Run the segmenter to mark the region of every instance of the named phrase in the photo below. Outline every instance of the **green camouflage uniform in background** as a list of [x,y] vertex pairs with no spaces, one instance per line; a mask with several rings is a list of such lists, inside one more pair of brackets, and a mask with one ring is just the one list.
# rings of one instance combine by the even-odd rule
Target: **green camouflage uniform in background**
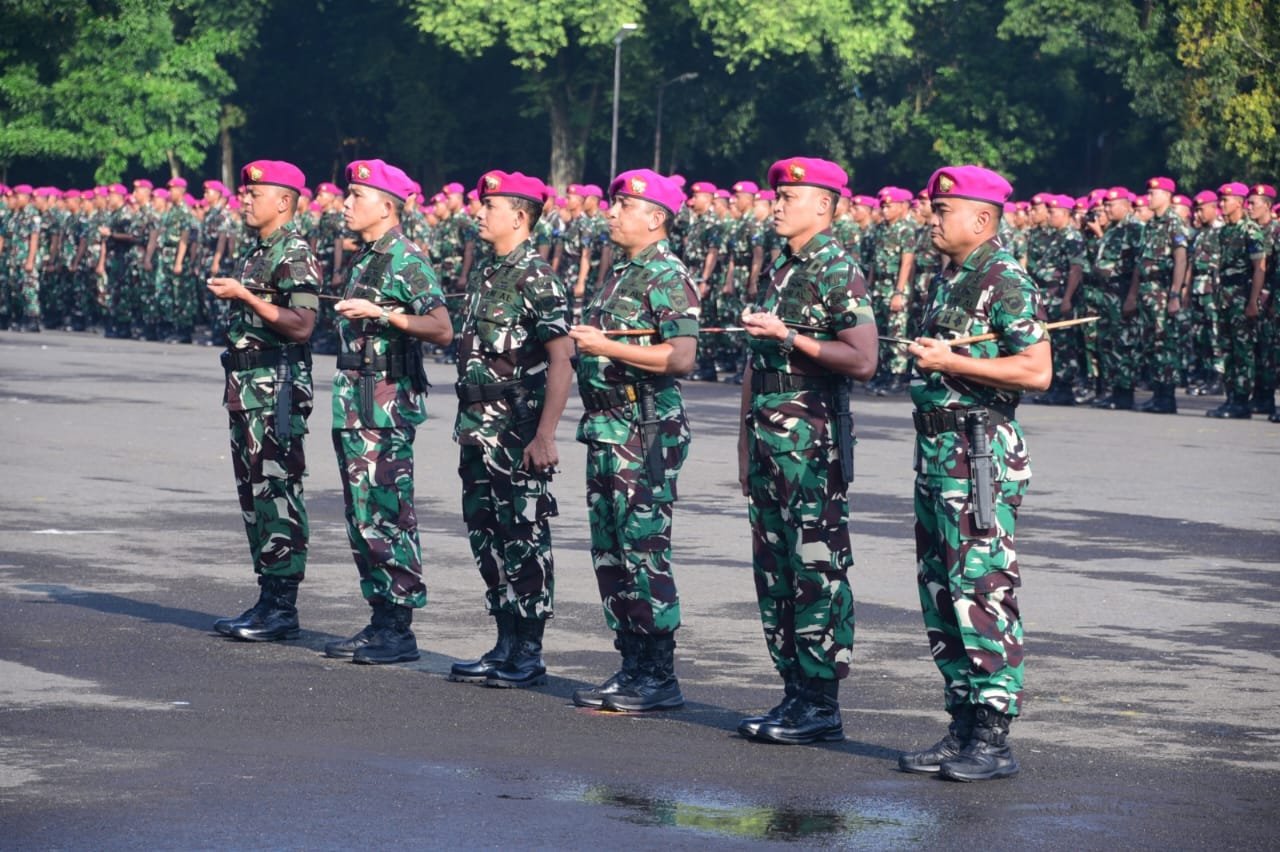
[[[1082,301],[1084,294],[1083,288],[1078,286],[1073,298],[1074,303],[1069,315],[1063,312],[1062,306],[1071,266],[1085,266],[1085,241],[1080,232],[1070,225],[1052,231],[1042,247],[1039,263],[1031,276],[1040,289],[1042,302],[1050,323],[1073,318],[1078,314],[1077,305]],[[1052,346],[1056,380],[1070,387],[1077,375],[1080,355],[1080,339],[1076,328],[1058,330],[1050,339]]]
[[[279,368],[271,365],[242,369],[227,367],[224,403],[229,415],[232,458],[240,506],[256,574],[304,579],[309,537],[309,524],[303,496],[305,469],[304,438],[314,399],[309,353],[271,328],[243,302],[236,301],[229,312],[229,352],[272,351],[287,353],[291,399],[289,437],[282,437],[275,407],[281,386]],[[263,299],[288,308],[315,311],[318,305],[319,268],[309,247],[291,223],[286,223],[251,249],[238,276],[241,283],[276,290],[279,294],[257,294]],[[235,276],[238,270],[230,266],[226,271]]]
[[1138,319],[1123,317],[1123,304],[1132,280],[1133,271],[1141,245],[1143,224],[1131,213],[1122,220],[1109,225],[1098,242],[1096,255],[1090,265],[1091,291],[1095,293],[1094,300],[1099,309],[1098,336],[1100,343],[1100,369],[1104,386],[1113,390],[1130,391],[1134,389],[1137,370]]
[[48,224],[45,244],[49,246],[44,279],[40,295],[40,309],[42,320],[46,326],[52,328],[66,325],[71,295],[69,269],[74,254],[73,217],[70,212],[52,206],[48,212]]
[[8,330],[13,320],[13,298],[11,292],[11,263],[14,251],[12,243],[15,214],[4,200],[0,197],[0,237],[3,241],[3,249],[0,253],[0,330]]
[[[688,213],[683,231],[681,258],[695,282],[700,280],[708,255],[714,246],[719,222],[713,210],[709,208],[701,214],[693,214],[687,206],[681,209],[681,214]],[[699,369],[709,369],[708,376],[715,371],[714,360],[729,342],[726,335],[700,335],[697,362]],[[701,300],[701,312],[700,319],[702,327],[714,327],[733,324],[738,318],[722,316],[718,309],[719,302],[715,287],[708,287],[708,296]]]
[[1256,375],[1255,356],[1260,318],[1250,319],[1244,316],[1252,286],[1252,263],[1266,257],[1265,236],[1260,227],[1245,215],[1237,223],[1225,223],[1219,232],[1220,260],[1220,285],[1217,292],[1217,304],[1219,316],[1219,335],[1224,347],[1224,385],[1229,394],[1247,400],[1253,392]]
[[[185,308],[187,301],[181,292],[189,280],[185,275],[173,271],[180,244],[189,227],[189,214],[184,205],[179,202],[174,204],[161,215],[157,223],[157,243],[153,254],[150,278],[153,295],[151,302],[153,313],[150,319],[153,324],[182,329],[190,328],[194,323],[194,316],[183,316],[179,314],[180,306]],[[300,231],[295,226],[294,231],[300,235]]]
[[1219,318],[1216,292],[1219,286],[1220,248],[1219,239],[1222,221],[1219,217],[1210,227],[1200,228],[1194,236],[1188,256],[1191,278],[1189,304],[1185,307],[1190,316],[1191,333],[1188,347],[1191,370],[1207,380],[1217,377],[1219,381],[1224,371],[1224,359],[1222,343],[1219,334]]
[[[230,269],[232,260],[230,243],[235,222],[231,219],[225,204],[208,208],[201,226],[199,238],[199,268],[192,270],[200,282],[213,276],[213,261],[220,241],[225,241],[224,253],[219,262],[219,276]],[[207,315],[214,342],[220,339],[227,329],[229,305],[226,301],[210,297],[207,306]]]
[[[732,275],[717,285],[717,313],[723,318],[726,325],[736,325],[746,304],[755,299],[754,292],[758,282],[751,280],[752,258],[757,248],[762,250],[763,230],[750,209],[743,216],[727,223],[724,246],[726,258],[733,263]],[[719,356],[723,361],[726,368],[740,370],[746,349],[745,336],[741,334],[721,335],[723,342]]]
[[85,242],[85,249],[79,265],[75,270],[75,278],[73,304],[73,324],[77,327],[87,327],[101,321],[107,302],[107,285],[105,273],[100,275],[97,268],[105,249],[103,239],[100,235],[98,228],[108,225],[110,216],[107,210],[94,209],[85,215],[81,223],[78,240]]
[[[38,323],[40,316],[40,293],[41,277],[46,258],[47,242],[43,235],[48,214],[40,212],[33,201],[20,211],[14,222],[14,228],[11,237],[13,252],[11,271],[13,286],[16,297],[12,315],[14,322]],[[31,259],[30,239],[33,234],[38,235],[34,259]],[[31,269],[25,269],[30,259]]]
[[[1015,591],[1021,580],[1014,544],[1016,518],[1032,472],[1020,424],[1012,419],[989,428],[994,470],[994,528],[984,531],[973,527],[967,437],[961,432],[943,432],[935,436],[917,435],[915,499],[918,584],[930,652],[943,677],[945,706],[950,710],[967,704],[985,705],[1015,717],[1021,711],[1023,682],[1023,629]],[[949,266],[925,320],[925,335],[942,339],[996,332],[998,339],[955,349],[956,354],[985,358],[1013,355],[1046,338],[1035,285],[1012,256],[994,239],[976,249],[962,264]],[[1012,412],[1020,395],[935,372],[912,384],[912,398],[919,412],[987,406]]]
[[[870,239],[870,297],[878,329],[885,336],[906,337],[909,314],[910,294],[903,296],[903,309],[895,314],[890,309],[890,303],[896,291],[903,253],[913,247],[916,240],[914,220],[907,214],[892,223],[882,222],[873,227]],[[882,342],[879,355],[880,374],[889,376],[906,377],[909,367],[904,347]]]
[[[387,369],[373,371],[374,394],[371,420],[361,413],[360,368],[339,368],[333,379],[333,442],[343,486],[346,525],[364,599],[378,598],[395,605],[420,608],[426,605],[414,494],[413,443],[417,427],[426,419],[426,392],[414,374],[391,377]],[[371,244],[365,244],[352,260],[346,297],[397,302],[405,312],[421,316],[444,304],[443,294],[427,256],[395,227]],[[376,359],[418,348],[418,341],[373,320],[349,321],[338,316],[337,328],[341,344],[340,365],[344,357],[359,359],[366,353],[366,341]]]
[[522,467],[522,453],[536,431],[545,399],[546,342],[568,335],[567,301],[564,286],[528,240],[503,257],[494,259],[472,272],[463,317],[457,364],[460,385],[481,385],[517,381],[542,373],[544,378],[537,387],[491,401],[460,403],[453,438],[461,445],[459,471],[462,482],[462,507],[471,549],[486,587],[485,599],[488,612],[495,615],[505,610],[523,619],[546,619],[553,613],[554,581],[551,532],[547,519],[559,513],[545,474]]
[[942,256],[933,244],[930,224],[925,224],[917,227],[916,240],[913,248],[914,256],[914,271],[911,291],[909,297],[908,336],[913,338],[919,335],[924,313],[931,301],[933,282],[941,267]]
[[145,270],[145,256],[151,233],[158,221],[158,214],[150,203],[136,209],[131,222],[130,232],[135,240],[129,249],[127,266],[129,279],[127,290],[133,324],[139,328],[147,339],[155,339],[154,326],[151,321],[155,320],[153,271]]
[[[849,503],[836,440],[834,382],[845,381],[799,353],[783,353],[775,340],[749,339],[753,377],[776,373],[831,378],[833,389],[753,393],[747,419],[749,512],[755,588],[766,644],[776,669],[788,680],[793,675],[832,681],[849,676],[855,627],[853,595],[847,573],[854,564],[848,526]],[[794,254],[787,248],[773,265],[771,281],[757,308],[777,315],[784,321],[823,329],[822,333],[804,332],[821,340],[833,340],[839,332],[875,321],[861,271],[830,231],[823,231]]]
[[1260,226],[1263,234],[1263,244],[1266,255],[1264,284],[1260,297],[1263,305],[1258,320],[1258,339],[1255,356],[1256,366],[1254,412],[1271,414],[1274,410],[1274,395],[1277,385],[1277,367],[1280,362],[1277,351],[1280,341],[1280,334],[1276,327],[1278,313],[1276,301],[1280,294],[1280,219],[1274,218],[1264,226]]
[[[645,468],[638,401],[584,413],[577,431],[577,440],[587,445],[586,487],[591,536],[591,554],[607,625],[612,631],[650,635],[671,634],[681,625],[680,605],[670,560],[672,513],[678,475],[687,456],[690,434],[679,385],[656,390],[659,442],[665,476],[661,482],[651,482]],[[697,337],[699,304],[692,277],[663,240],[643,250],[635,258],[617,258],[603,288],[584,313],[583,323],[607,330],[634,328],[658,329],[656,336],[631,338],[638,345],[649,345],[680,337]],[[583,354],[579,358],[577,373],[580,391],[606,391],[657,378],[654,374],[602,357]]]
[[1162,216],[1154,216],[1146,223],[1137,260],[1140,271],[1138,302],[1139,328],[1139,360],[1151,368],[1151,382],[1173,387],[1177,384],[1180,359],[1177,322],[1168,315],[1168,301],[1173,282],[1175,249],[1189,247],[1190,231],[1171,206]]

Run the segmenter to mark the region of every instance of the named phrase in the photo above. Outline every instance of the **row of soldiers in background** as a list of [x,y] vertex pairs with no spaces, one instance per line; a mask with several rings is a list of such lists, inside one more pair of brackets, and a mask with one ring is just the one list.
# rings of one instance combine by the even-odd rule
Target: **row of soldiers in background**
[[[1037,403],[1176,413],[1176,387],[1194,395],[1228,395],[1213,416],[1236,418],[1275,413],[1279,337],[1273,295],[1280,283],[1280,227],[1274,186],[1230,183],[1190,198],[1176,194],[1173,180],[1157,176],[1140,196],[1123,187],[1096,190],[1081,198],[1045,193],[1005,207],[1002,236],[1047,297],[1052,320],[1095,314],[1100,322],[1054,335],[1056,382]],[[0,328],[102,328],[107,336],[191,343],[196,326],[208,326],[211,346],[225,343],[226,306],[209,297],[203,285],[248,246],[235,193],[218,181],[204,181],[202,200],[189,195],[186,181],[176,177],[160,190],[144,179],[83,191],[0,186]],[[746,180],[724,190],[699,180],[674,223],[670,242],[699,283],[705,329],[732,327],[782,249],[771,223],[772,192]],[[931,241],[928,195],[888,185],[872,197],[844,191],[833,232],[865,271],[879,328],[889,337],[915,337],[942,262]],[[574,307],[588,303],[613,263],[603,190],[593,184],[571,184],[564,196],[549,196],[534,238],[537,251],[565,281]],[[428,250],[446,294],[462,292],[471,267],[483,260],[488,245],[477,238],[474,216],[478,198],[467,199],[462,184],[449,183],[427,201],[419,186],[405,207],[405,234]],[[340,189],[329,182],[300,198],[298,225],[321,261],[327,296],[333,294],[357,245],[343,229]],[[693,380],[742,382],[745,340],[737,332],[704,332]],[[886,342],[869,393],[901,394],[910,379],[904,347]],[[316,352],[336,352],[332,315],[326,310],[317,323]],[[1149,400],[1135,407],[1134,390],[1144,386],[1153,392]]]

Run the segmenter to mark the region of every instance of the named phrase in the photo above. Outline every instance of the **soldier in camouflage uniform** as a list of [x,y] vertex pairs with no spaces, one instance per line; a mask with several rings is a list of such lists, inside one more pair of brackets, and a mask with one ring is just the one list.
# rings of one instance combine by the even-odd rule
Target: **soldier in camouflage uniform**
[[[755,195],[760,190],[753,181],[740,181],[733,185],[735,218],[728,223],[723,245],[726,259],[724,279],[718,295],[718,313],[730,323],[742,314],[745,307],[757,299],[757,289],[764,263],[763,229],[754,212]],[[743,335],[725,336],[725,345],[721,355],[724,367],[733,372],[726,380],[736,384],[742,384],[746,360],[746,344]]]
[[547,188],[539,179],[494,170],[481,177],[478,189],[483,205],[477,217],[480,238],[493,246],[493,256],[474,271],[468,286],[458,353],[458,411],[453,437],[459,444],[463,515],[467,524],[470,547],[484,581],[486,609],[496,622],[496,645],[477,660],[452,665],[449,679],[505,687],[525,687],[546,682],[542,650],[546,620],[552,617],[554,584],[551,532],[548,519],[559,512],[548,485],[559,458],[554,436],[574,377],[565,288],[534,248],[530,230],[540,215]]
[[68,270],[74,252],[75,242],[72,232],[80,203],[78,190],[55,191],[48,212],[44,241],[48,247],[40,294],[40,311],[41,321],[45,327],[54,328],[65,326],[69,315],[70,285]]
[[941,267],[941,256],[932,243],[930,226],[931,206],[929,199],[922,194],[913,213],[918,225],[914,242],[904,255],[903,264],[909,267],[910,294],[907,337],[918,336],[924,312],[930,303],[932,284]]
[[[944,704],[952,720],[947,736],[930,748],[900,756],[900,769],[967,782],[1012,776],[1020,770],[1007,742],[1009,723],[1021,712],[1024,667],[1022,622],[1015,592],[1021,580],[1014,545],[1016,519],[1031,473],[1025,441],[1015,415],[1021,388],[1048,387],[1052,376],[1052,359],[1035,284],[997,238],[999,210],[1012,188],[1001,176],[975,165],[938,169],[927,185],[933,202],[935,243],[950,262],[925,320],[925,335],[908,348],[924,380],[911,386],[917,435],[915,498],[918,583],[929,648],[944,681]],[[946,338],[995,333],[995,340],[952,349]],[[988,456],[980,445],[990,441]]]
[[8,330],[11,324],[10,287],[10,263],[12,244],[11,236],[14,216],[13,211],[14,197],[12,188],[0,182],[0,330]]
[[[220,276],[225,261],[230,257],[233,230],[236,226],[228,208],[230,190],[218,180],[205,180],[204,185],[204,199],[207,209],[199,232],[199,276],[205,279]],[[227,343],[228,301],[214,299],[206,305],[211,334],[209,343],[214,346]]]
[[92,192],[93,205],[86,208],[78,226],[76,256],[72,264],[73,275],[72,330],[83,331],[101,321],[103,309],[106,303],[106,283],[103,268],[105,261],[105,242],[99,230],[109,221],[107,208],[109,192],[108,187],[96,187]]
[[1198,227],[1191,244],[1187,272],[1188,311],[1191,315],[1190,361],[1192,373],[1196,380],[1189,390],[1191,395],[1216,395],[1223,392],[1222,378],[1224,367],[1223,347],[1218,334],[1217,291],[1219,284],[1220,256],[1219,232],[1222,226],[1216,192],[1202,191],[1195,196],[1195,214]]
[[1250,405],[1251,413],[1267,415],[1273,422],[1278,422],[1275,395],[1277,384],[1277,346],[1280,342],[1280,334],[1277,329],[1277,313],[1276,302],[1280,295],[1280,221],[1271,212],[1277,193],[1275,187],[1265,184],[1252,185],[1247,203],[1247,214],[1263,232],[1265,278],[1262,292],[1255,359],[1255,383]]
[[[571,332],[579,350],[578,383],[585,410],[576,437],[587,446],[587,499],[591,533],[591,555],[607,624],[622,655],[621,669],[597,687],[577,690],[572,699],[580,706],[631,712],[681,707],[684,701],[674,670],[675,632],[681,624],[680,605],[670,559],[672,512],[678,475],[687,455],[690,433],[679,386],[673,377],[687,373],[695,360],[699,305],[693,277],[666,244],[667,229],[685,198],[674,182],[647,169],[620,173],[611,184],[610,231],[620,255],[603,287]],[[610,338],[606,331],[647,329],[645,336]]]
[[[903,277],[903,255],[915,244],[916,226],[909,213],[912,196],[908,190],[890,186],[882,188],[878,194],[883,218],[870,235],[868,248],[870,263],[867,273],[867,283],[878,327],[885,336],[904,337],[907,332],[910,291],[909,281]],[[909,364],[901,347],[886,343],[881,346],[878,375],[873,383],[876,393],[899,393],[905,390]]]
[[852,422],[848,408],[850,379],[865,381],[875,374],[878,347],[874,317],[861,271],[831,231],[832,217],[848,175],[837,165],[825,160],[796,157],[775,162],[769,171],[769,184],[775,189],[774,224],[788,244],[773,266],[771,280],[753,312],[742,315],[751,352],[741,403],[742,425],[739,436],[739,480],[749,504],[755,590],[768,652],[784,683],[784,700],[763,715],[744,718],[737,729],[743,737],[789,745],[844,739],[838,696],[839,681],[849,675],[854,637],[854,599],[847,575],[854,562],[848,527],[848,490],[852,483]]
[[403,202],[412,191],[412,183],[402,170],[377,159],[352,161],[345,169],[349,190],[344,206],[345,225],[361,239],[362,247],[353,258],[344,300],[335,304],[342,346],[333,383],[333,442],[343,484],[346,526],[362,594],[372,609],[370,624],[352,637],[325,645],[326,655],[365,664],[381,664],[418,659],[419,653],[411,626],[414,610],[426,606],[414,495],[413,442],[417,428],[426,419],[426,383],[419,340],[446,346],[452,339],[452,327],[436,275],[425,252],[405,237],[399,225]]
[[1180,352],[1176,315],[1182,309],[1180,289],[1184,282],[1190,235],[1189,229],[1172,208],[1171,202],[1175,184],[1168,177],[1155,177],[1148,180],[1148,205],[1152,215],[1145,225],[1135,273],[1124,307],[1125,314],[1138,313],[1140,335],[1139,356],[1151,369],[1152,398],[1136,408],[1149,413],[1176,414],[1177,408],[1175,393]]
[[[322,182],[317,186],[316,201],[321,207],[317,214],[311,237],[311,244],[321,265],[323,276],[322,295],[336,296],[345,280],[345,270],[341,261],[344,254],[340,246],[344,233],[343,217],[337,201],[342,192],[334,183]],[[332,302],[322,301],[313,340],[313,349],[320,354],[337,354],[338,346]],[[427,248],[425,241],[419,247]]]
[[[1028,271],[1038,287],[1050,322],[1074,318],[1076,296],[1082,279],[1085,254],[1085,240],[1071,222],[1074,199],[1065,195],[1050,195],[1044,198],[1049,217],[1047,223],[1050,236],[1042,243],[1035,271]],[[1035,399],[1037,403],[1053,405],[1075,405],[1073,387],[1079,363],[1079,337],[1074,328],[1067,328],[1054,335],[1051,340],[1055,375],[1049,391]]]
[[[717,309],[718,300],[707,278],[715,264],[717,251],[712,243],[717,231],[718,221],[712,209],[712,200],[716,187],[709,182],[697,181],[690,186],[691,194],[685,206],[680,209],[687,221],[684,230],[681,258],[698,285],[701,308],[701,322],[704,327],[714,327],[721,324],[721,317]],[[716,352],[720,342],[717,335],[699,335],[697,367],[689,378],[695,381],[717,381]],[[730,317],[728,322],[736,321],[736,317]]]
[[1245,201],[1249,193],[1244,183],[1232,182],[1221,186],[1218,191],[1224,224],[1219,233],[1220,271],[1217,304],[1220,323],[1219,334],[1224,346],[1224,381],[1226,400],[1220,407],[1206,412],[1209,417],[1231,419],[1250,419],[1252,414],[1249,402],[1256,378],[1255,356],[1259,322],[1261,317],[1260,302],[1265,283],[1265,237],[1258,225],[1246,215]]
[[1111,410],[1131,410],[1134,406],[1134,387],[1137,369],[1138,328],[1136,318],[1125,316],[1122,309],[1125,297],[1134,275],[1141,244],[1143,224],[1132,213],[1132,194],[1125,187],[1118,186],[1108,189],[1104,200],[1107,222],[1090,264],[1091,287],[1099,317],[1098,326],[1100,382],[1104,389],[1109,388],[1110,392],[1095,399],[1090,405],[1095,408]]
[[33,188],[26,185],[15,187],[17,211],[13,219],[9,240],[11,252],[10,267],[10,302],[9,315],[14,326],[28,332],[40,332],[40,314],[39,295],[41,275],[46,258],[44,235],[44,223],[49,205],[46,187]]
[[297,193],[306,183],[302,172],[288,162],[259,160],[243,167],[240,180],[247,185],[244,216],[257,235],[256,245],[248,252],[239,278],[212,277],[207,288],[216,298],[230,302],[229,347],[221,356],[226,376],[224,403],[229,416],[233,464],[240,506],[260,591],[257,603],[239,616],[216,620],[214,631],[246,641],[275,641],[298,637],[297,592],[305,575],[309,527],[303,492],[305,470],[304,437],[313,403],[311,357],[307,342],[313,329],[318,302],[319,268],[312,252],[293,224]]

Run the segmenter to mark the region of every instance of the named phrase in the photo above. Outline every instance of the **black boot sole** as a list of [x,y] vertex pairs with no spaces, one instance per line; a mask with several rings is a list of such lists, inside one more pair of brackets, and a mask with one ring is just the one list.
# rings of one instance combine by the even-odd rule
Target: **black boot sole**
[[494,676],[489,677],[483,682],[487,687],[494,688],[508,689],[515,688],[526,688],[534,686],[545,685],[548,680],[546,673],[544,673],[528,678],[518,680],[506,679]]
[[954,770],[940,769],[940,777],[957,782],[971,782],[993,780],[1015,777],[1018,773],[1020,768],[1015,762],[1012,766],[1000,768],[987,773],[977,774],[968,774]]
[[229,634],[232,638],[249,642],[271,642],[297,639],[301,632],[299,628],[294,628],[289,630],[256,632],[239,629],[234,630]]
[[635,703],[629,702],[625,697],[610,696],[604,700],[602,709],[618,712],[627,712],[640,713],[658,711],[672,710],[682,708],[685,702],[682,695],[657,702]]
[[416,651],[402,654],[384,658],[375,658],[367,656],[352,655],[352,662],[361,665],[384,665],[405,662],[415,661],[420,659],[420,653]]
[[810,735],[791,735],[780,732],[771,734],[766,730],[762,728],[753,739],[758,742],[763,742],[786,745],[804,745],[819,742],[841,742],[846,740],[842,725],[839,730],[832,730]]

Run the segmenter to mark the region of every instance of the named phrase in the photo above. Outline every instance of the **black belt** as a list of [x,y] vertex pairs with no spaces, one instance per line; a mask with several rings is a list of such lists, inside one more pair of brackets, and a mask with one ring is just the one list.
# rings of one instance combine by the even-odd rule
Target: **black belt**
[[639,398],[639,385],[652,385],[655,390],[663,390],[677,385],[675,379],[667,376],[632,384],[614,385],[604,390],[580,389],[580,395],[585,409],[588,413],[605,410],[636,402]]
[[312,363],[310,346],[306,344],[291,344],[286,346],[263,349],[230,349],[221,353],[221,364],[227,372],[238,371],[277,366],[283,360],[291,362],[303,362],[309,367]]
[[355,371],[386,372],[390,379],[399,378],[411,373],[410,355],[406,348],[394,348],[385,354],[373,356],[367,360],[362,352],[342,352],[337,356],[336,367],[340,370]]
[[[983,409],[979,408],[937,409],[926,411],[913,411],[912,417],[917,433],[927,437],[932,437],[949,432],[963,432],[966,427],[966,421],[968,413]],[[1001,425],[1013,419],[1015,409],[1002,407],[988,407],[989,421],[992,425]]]
[[832,376],[822,376],[786,373],[769,370],[769,371],[752,371],[751,389],[754,394],[808,391],[828,391],[834,389],[838,379]]
[[459,382],[455,383],[455,391],[459,400],[466,405],[482,402],[491,402],[510,397],[519,389],[533,390],[543,387],[546,383],[546,371],[540,371],[517,380],[478,384]]

